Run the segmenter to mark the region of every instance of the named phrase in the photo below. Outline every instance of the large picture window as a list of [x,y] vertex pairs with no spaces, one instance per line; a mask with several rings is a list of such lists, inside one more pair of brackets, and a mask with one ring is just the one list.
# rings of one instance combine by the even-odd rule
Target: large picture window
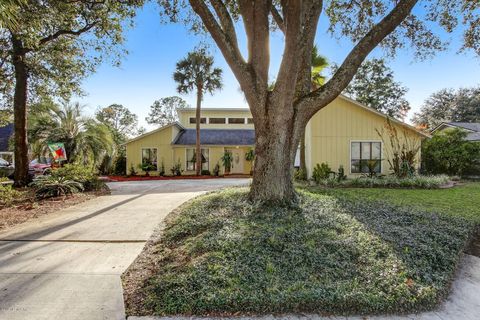
[[[186,151],[186,170],[189,171],[195,171],[196,169],[196,152],[195,148],[188,148]],[[202,166],[201,170],[209,170],[209,149],[203,149],[202,147],[201,151],[202,155]]]
[[381,173],[381,142],[351,142],[351,173]]
[[142,167],[151,166],[149,167],[150,171],[155,171],[158,169],[157,154],[157,149],[155,148],[143,148],[142,151]]

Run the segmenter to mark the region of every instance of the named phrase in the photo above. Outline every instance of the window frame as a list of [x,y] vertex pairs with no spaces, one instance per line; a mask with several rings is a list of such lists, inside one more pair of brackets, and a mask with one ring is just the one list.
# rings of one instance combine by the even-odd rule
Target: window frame
[[[352,169],[352,161],[357,160],[357,161],[368,160],[376,160],[371,158],[372,156],[372,143],[379,143],[380,145],[380,156],[379,160],[380,164],[379,172],[375,172],[380,175],[383,171],[383,158],[382,158],[384,153],[383,146],[383,141],[381,140],[350,140],[350,145],[349,150],[350,148],[349,161],[349,170],[350,174],[369,174],[361,171],[361,164],[360,167],[360,172],[353,172]],[[370,159],[362,159],[362,143],[370,143]],[[360,159],[353,159],[353,143],[360,143]]]
[[[242,117],[228,117],[227,119],[227,123],[230,124],[238,124],[236,125],[246,124],[246,118]],[[240,119],[244,122],[230,122],[230,119],[233,119],[240,120]]]
[[[227,118],[225,117],[209,117],[209,124],[217,125],[218,124],[226,124],[227,122]],[[223,122],[213,122],[212,124],[211,120],[213,119],[218,120],[223,119]]]
[[[196,124],[196,117],[189,117],[189,124]],[[200,124],[207,124],[207,118],[205,117],[200,117]]]
[[[193,150],[195,155],[196,148],[195,146],[193,147],[189,147],[185,148],[185,171],[196,171],[195,164],[196,166],[196,162],[193,162],[188,159],[188,150]],[[210,148],[201,148],[201,153],[203,150],[207,150],[207,155],[209,156],[205,159],[208,160],[204,163],[202,163],[202,166],[201,171],[204,170],[209,170],[210,150]],[[190,164],[188,163],[192,163],[192,169],[190,170],[188,165]],[[206,164],[206,168],[202,167]]]
[[140,165],[143,166],[144,163],[143,162],[144,157],[143,156],[143,151],[146,150],[156,150],[155,155],[156,153],[156,169],[152,171],[158,171],[159,169],[158,158],[159,160],[158,148],[156,147],[141,147],[141,149],[140,153],[141,153],[140,157],[141,161]]

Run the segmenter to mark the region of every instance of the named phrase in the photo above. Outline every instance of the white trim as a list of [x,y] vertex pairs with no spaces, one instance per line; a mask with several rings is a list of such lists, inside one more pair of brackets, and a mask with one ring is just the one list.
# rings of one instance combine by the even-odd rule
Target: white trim
[[357,142],[372,142],[377,143],[379,142],[381,146],[380,163],[380,174],[384,173],[383,172],[383,163],[384,159],[381,158],[384,154],[384,144],[382,140],[366,139],[352,139],[354,140],[349,140],[349,174],[352,175],[358,175],[365,174],[361,172],[357,173],[353,173],[351,163],[352,165],[352,143]]
[[[203,108],[202,106],[201,110],[204,111],[224,111],[243,112],[250,112],[250,108],[246,107],[233,107],[235,108],[222,107],[216,108],[212,107],[208,108]],[[189,112],[196,111],[196,108],[177,108],[176,111],[181,113],[182,112]]]

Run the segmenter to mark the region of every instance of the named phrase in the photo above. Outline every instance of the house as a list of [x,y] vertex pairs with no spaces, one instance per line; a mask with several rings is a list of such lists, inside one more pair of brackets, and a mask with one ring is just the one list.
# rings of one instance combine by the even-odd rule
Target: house
[[[374,169],[377,173],[387,174],[391,171],[388,162],[393,155],[386,136],[381,137],[378,131],[382,132],[387,122],[387,116],[344,96],[340,96],[312,117],[306,128],[306,162],[309,176],[316,164],[326,162],[335,172],[342,165],[346,175],[352,177],[368,172],[367,163],[375,163]],[[221,158],[225,151],[232,153],[233,159],[232,174],[248,174],[251,169],[251,163],[245,160],[245,154],[255,147],[255,134],[252,116],[248,108],[202,108],[201,121],[202,170],[208,170],[212,172],[216,164],[221,164]],[[163,165],[166,174],[170,174],[170,169],[176,164],[180,165],[184,174],[195,174],[195,108],[177,110],[179,117],[178,122],[157,129],[126,142],[127,170],[133,167],[138,173],[141,162],[153,164],[158,174]],[[410,140],[409,143],[418,144],[429,136],[402,122],[391,119],[392,126],[399,132],[399,140]],[[417,161],[418,167],[421,161]]]
[[9,151],[9,142],[13,135],[14,131],[14,127],[13,123],[9,124],[5,126],[0,127],[0,152],[4,152]]
[[467,132],[467,136],[466,136],[465,140],[469,141],[473,141],[480,142],[480,123],[457,122],[444,122],[442,123],[432,130],[432,134],[450,129],[458,128]]

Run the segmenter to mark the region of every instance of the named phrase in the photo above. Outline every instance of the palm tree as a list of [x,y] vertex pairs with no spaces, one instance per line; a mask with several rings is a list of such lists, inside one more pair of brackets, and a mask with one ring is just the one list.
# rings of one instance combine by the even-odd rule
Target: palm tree
[[18,25],[18,10],[22,7],[20,6],[26,5],[27,1],[25,0],[0,0],[0,28],[15,29]]
[[[322,75],[323,70],[328,66],[328,62],[326,58],[318,53],[318,49],[315,45],[312,50],[311,60],[312,66],[311,72],[312,84],[312,88],[313,90],[317,89],[324,84],[325,80],[325,76]],[[301,177],[299,178],[306,179],[307,177],[305,153],[305,134],[301,137],[300,146],[300,169]]]
[[176,70],[173,75],[174,80],[178,83],[177,90],[179,93],[187,94],[195,90],[197,95],[196,108],[196,142],[195,163],[196,175],[200,175],[201,171],[202,159],[200,139],[201,104],[203,99],[204,93],[208,92],[213,95],[214,91],[222,88],[222,69],[218,68],[213,68],[214,58],[208,54],[204,47],[195,51],[189,52],[185,58],[176,63]]
[[[90,164],[99,165],[105,156],[112,156],[115,151],[115,146],[113,137],[108,127],[98,122],[91,118],[82,115],[82,106],[77,103],[75,104],[66,104],[61,107],[53,104],[32,114],[29,119],[29,138],[33,145],[36,145],[36,150],[34,151],[37,155],[42,152],[47,154],[48,143],[53,142],[63,142],[68,158],[68,162],[79,162],[85,164]],[[42,146],[43,150],[39,150],[38,144]]]

